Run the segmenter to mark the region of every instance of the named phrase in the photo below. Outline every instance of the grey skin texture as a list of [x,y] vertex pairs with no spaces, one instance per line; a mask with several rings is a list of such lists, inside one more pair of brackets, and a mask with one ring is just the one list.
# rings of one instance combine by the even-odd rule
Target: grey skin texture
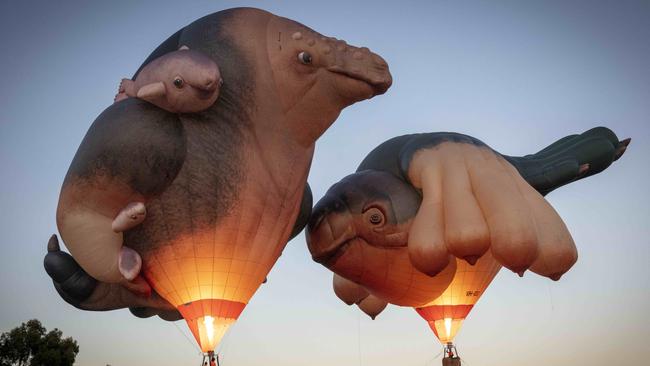
[[153,60],[141,69],[135,80],[127,79],[122,79],[115,100],[116,103],[129,97],[136,97],[147,101],[163,109],[173,113],[196,113],[207,109],[217,100],[223,81],[218,65],[212,59],[200,52],[183,46],[177,51],[171,52]]
[[[137,196],[146,206],[146,219],[140,224],[123,232],[123,245],[136,251],[143,257],[143,269],[147,266],[146,253],[192,232],[224,224],[243,201],[264,199],[250,193],[273,195],[285,201],[272,209],[282,210],[281,219],[281,241],[297,235],[307,223],[311,209],[311,194],[306,179],[316,140],[335,120],[342,109],[354,103],[386,92],[392,81],[387,62],[367,49],[348,45],[343,41],[325,37],[300,24],[257,9],[239,8],[221,11],[202,18],[176,32],[151,53],[132,79],[137,80],[149,64],[184,45],[206,55],[218,65],[224,82],[215,103],[200,113],[172,113],[138,98],[127,98],[107,108],[93,123],[74,157],[63,184],[57,217],[58,222],[65,223],[66,213],[97,187],[113,195],[97,197],[97,201],[114,205],[106,215],[112,219]],[[169,304],[161,304],[155,291],[146,299],[134,299],[124,286],[98,281],[82,268],[84,264],[66,255],[56,246],[49,251],[45,260],[46,269],[63,299],[81,309],[104,310],[131,307],[137,316],[161,315],[168,318]],[[62,239],[70,246],[59,225]],[[261,159],[272,159],[261,164]]]
[[123,308],[125,304],[131,304],[131,313],[142,318],[158,315],[163,319],[172,321],[182,319],[182,317],[174,307],[154,292],[148,297],[139,296],[130,291],[125,290],[121,285],[100,282],[89,276],[75,261],[69,254],[61,251],[56,235],[52,235],[48,243],[48,253],[44,260],[45,269],[52,279],[55,289],[65,301],[80,309],[92,311],[103,311]]
[[[435,146],[444,142],[471,144],[487,147],[483,142],[470,136],[454,133],[443,132],[406,135],[393,138],[379,145],[367,155],[354,174],[348,175],[332,186],[314,207],[306,231],[306,238],[313,260],[333,270],[339,259],[346,255],[347,248],[353,243],[388,249],[407,246],[409,229],[422,200],[422,193],[409,182],[407,172],[412,158],[418,150]],[[604,127],[598,127],[577,135],[572,135],[561,139],[535,154],[518,157],[501,155],[515,167],[526,181],[539,192],[544,195],[561,186],[600,172],[623,155],[631,139],[620,141],[612,131]],[[348,258],[346,265],[335,272],[341,276],[373,290],[372,279],[362,278],[364,273],[358,273],[354,270],[363,266],[348,263],[353,259]]]

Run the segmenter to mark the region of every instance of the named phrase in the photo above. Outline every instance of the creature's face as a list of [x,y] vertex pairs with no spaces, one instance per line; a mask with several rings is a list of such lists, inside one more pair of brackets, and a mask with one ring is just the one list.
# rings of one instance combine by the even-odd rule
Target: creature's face
[[[389,173],[368,170],[349,175],[330,188],[325,195],[314,207],[307,229],[307,242],[314,260],[332,269],[336,268],[337,260],[346,253],[352,243],[357,243],[383,249],[406,247],[408,238],[408,228],[419,206],[420,198],[416,191],[410,186]],[[344,277],[351,278],[342,273]]]
[[267,49],[274,80],[285,115],[291,118],[293,112],[305,121],[324,119],[321,124],[332,123],[344,107],[386,92],[392,83],[392,78],[387,64],[384,59],[365,48],[360,48],[349,45],[344,41],[326,37],[299,23],[285,18],[274,16],[269,21],[267,28]]
[[450,285],[456,270],[455,260],[436,277],[430,277],[418,271],[410,261],[407,247],[409,229],[420,205],[421,198],[418,192],[410,185],[389,173],[367,170],[350,175],[331,187],[323,198],[314,207],[307,229],[307,244],[314,260],[322,264],[337,274],[361,286],[379,298],[397,305],[414,307],[422,306],[438,297]]
[[174,110],[188,112],[196,112],[204,110],[211,106],[218,99],[220,88],[223,82],[219,68],[215,62],[201,52],[183,48],[164,56],[168,58],[165,64],[165,73],[162,77],[166,92],[165,96],[169,105]]

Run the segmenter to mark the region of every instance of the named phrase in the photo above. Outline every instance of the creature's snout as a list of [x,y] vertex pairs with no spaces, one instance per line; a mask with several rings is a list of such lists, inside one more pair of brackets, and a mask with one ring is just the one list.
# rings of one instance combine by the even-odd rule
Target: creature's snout
[[383,94],[392,84],[392,75],[390,74],[387,62],[380,56],[372,52],[367,48],[363,47],[361,48],[351,47],[346,56],[342,58],[342,68],[349,70],[350,75],[365,79],[368,82],[375,88],[376,94]]
[[344,74],[352,78],[361,80],[366,82],[372,86],[376,95],[385,93],[392,84],[392,79],[387,62],[380,56],[372,52],[367,47],[357,47],[349,45],[344,41],[331,38],[329,46],[325,48],[325,51],[329,50],[334,53],[334,63],[326,68],[330,71]]
[[207,91],[211,91],[215,90],[217,86],[217,82],[216,78],[209,78],[204,82],[203,89]]
[[315,206],[310,220],[307,226],[306,233],[307,244],[314,261],[321,263],[325,265],[333,260],[342,254],[342,250],[349,239],[353,236],[352,217],[349,211],[343,202],[339,200],[324,202],[325,198]]
[[295,32],[292,36],[293,40],[304,44],[308,52],[315,52],[320,55],[320,59],[324,60],[321,66],[332,72],[342,74],[348,77],[362,81],[370,85],[373,89],[375,95],[384,93],[392,84],[392,77],[389,71],[387,62],[380,56],[372,52],[367,47],[358,47],[347,44],[347,42],[333,37],[325,37],[316,33],[314,39],[309,35],[304,36],[301,32]]

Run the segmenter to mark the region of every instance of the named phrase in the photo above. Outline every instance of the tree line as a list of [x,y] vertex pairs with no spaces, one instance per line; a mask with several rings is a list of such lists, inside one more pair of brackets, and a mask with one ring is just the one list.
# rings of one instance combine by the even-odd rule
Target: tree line
[[76,341],[70,337],[64,338],[62,331],[56,328],[48,332],[39,320],[32,319],[11,330],[0,335],[0,366],[72,366],[79,351],[79,347]]

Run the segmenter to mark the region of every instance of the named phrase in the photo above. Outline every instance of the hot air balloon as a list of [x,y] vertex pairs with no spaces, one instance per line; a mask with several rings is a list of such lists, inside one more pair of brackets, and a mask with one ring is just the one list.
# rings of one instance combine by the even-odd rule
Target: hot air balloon
[[428,323],[445,348],[448,363],[458,359],[452,341],[468,314],[503,265],[520,274],[527,269],[556,280],[576,262],[577,254],[572,238],[560,217],[542,197],[557,187],[600,172],[623,154],[630,140],[620,141],[608,128],[598,127],[579,135],[568,136],[535,154],[520,157],[502,156],[477,139],[456,133],[428,133],[402,136],[391,139],[378,146],[364,159],[357,171],[332,186],[315,206],[307,228],[307,243],[313,259],[335,272],[338,282],[361,293],[401,306],[413,307]]
[[445,348],[446,354],[456,353],[452,343],[462,324],[501,268],[500,264],[488,252],[473,265],[461,260],[456,259],[457,263],[457,269],[453,279],[448,288],[435,300],[415,310],[424,319]]
[[[123,94],[95,120],[76,153],[62,187],[57,214],[58,229],[74,260],[52,245],[45,266],[63,298],[78,307],[97,310],[131,306],[135,315],[146,316],[176,310],[186,321],[203,353],[213,351],[228,328],[236,321],[272,267],[291,235],[296,235],[305,226],[311,207],[311,195],[306,180],[316,140],[334,121],[344,107],[385,92],[393,81],[385,61],[373,52],[322,35],[301,24],[257,9],[240,8],[227,10],[203,17],[173,34],[155,50],[128,84],[119,89]],[[201,71],[194,66],[179,69],[193,77],[168,72],[168,65],[192,61],[206,67]],[[206,108],[197,101],[212,97],[216,102]],[[176,88],[190,94],[178,96]],[[178,77],[172,81],[164,78],[173,74]],[[128,290],[132,295],[121,298]]]

